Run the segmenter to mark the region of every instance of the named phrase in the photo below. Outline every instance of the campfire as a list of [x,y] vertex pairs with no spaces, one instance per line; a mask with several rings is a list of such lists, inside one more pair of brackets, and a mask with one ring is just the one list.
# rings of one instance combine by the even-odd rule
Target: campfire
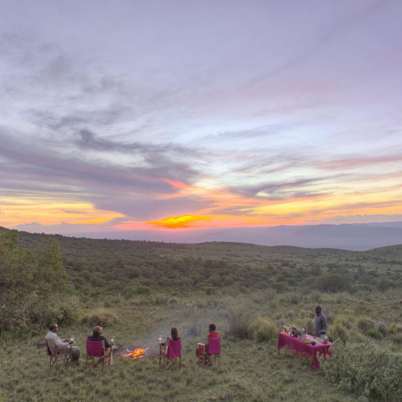
[[138,347],[137,347],[133,349],[134,350],[128,352],[125,356],[125,357],[130,358],[134,360],[138,360],[144,358],[147,349]]

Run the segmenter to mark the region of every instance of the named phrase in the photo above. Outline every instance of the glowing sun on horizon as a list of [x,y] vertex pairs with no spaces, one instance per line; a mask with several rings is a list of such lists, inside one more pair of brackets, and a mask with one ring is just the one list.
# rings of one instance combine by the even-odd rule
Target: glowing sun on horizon
[[168,217],[157,220],[147,222],[150,223],[149,224],[163,228],[172,229],[180,229],[193,227],[197,223],[203,221],[210,220],[210,217],[206,216],[198,215],[182,215],[180,216]]

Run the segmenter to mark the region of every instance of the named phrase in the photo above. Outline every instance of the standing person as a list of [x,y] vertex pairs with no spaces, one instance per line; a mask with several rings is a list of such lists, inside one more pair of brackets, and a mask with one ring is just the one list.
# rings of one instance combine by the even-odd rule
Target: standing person
[[94,327],[92,336],[88,336],[88,340],[93,341],[102,341],[104,342],[105,350],[105,362],[108,364],[112,364],[112,345],[104,335],[103,337],[103,327],[99,325],[98,325]]
[[314,322],[315,328],[315,336],[320,337],[322,337],[326,335],[327,329],[327,320],[324,314],[323,314],[321,306],[317,306],[315,310],[316,315],[315,318]]

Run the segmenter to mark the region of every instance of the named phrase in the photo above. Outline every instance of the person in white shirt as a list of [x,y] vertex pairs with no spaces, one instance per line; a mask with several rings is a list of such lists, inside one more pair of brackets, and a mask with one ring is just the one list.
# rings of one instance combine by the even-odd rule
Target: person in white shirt
[[49,330],[45,338],[47,346],[52,354],[55,353],[70,354],[73,361],[78,361],[80,352],[78,347],[72,345],[73,342],[65,339],[60,338],[58,334],[59,328],[57,324],[53,324],[49,326]]

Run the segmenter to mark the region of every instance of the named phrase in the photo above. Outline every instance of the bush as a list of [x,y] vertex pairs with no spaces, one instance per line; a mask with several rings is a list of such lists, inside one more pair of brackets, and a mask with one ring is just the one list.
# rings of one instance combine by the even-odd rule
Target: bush
[[367,335],[372,338],[379,340],[383,338],[383,337],[382,333],[377,329],[379,328],[368,329]]
[[250,323],[249,328],[249,332],[253,338],[260,342],[269,342],[274,340],[277,336],[278,330],[275,324],[269,318],[263,317],[258,317]]
[[151,294],[151,290],[149,287],[145,286],[138,286],[136,287],[129,287],[124,289],[123,294],[127,299],[137,296],[146,296]]
[[386,323],[380,322],[377,324],[377,328],[378,332],[383,336],[381,337],[386,337],[388,333],[388,330],[385,324]]
[[398,324],[392,323],[388,328],[388,332],[390,335],[394,335],[402,333],[402,326]]
[[338,324],[344,327],[348,330],[351,330],[353,326],[353,317],[351,317],[343,315],[337,315],[334,321],[334,325],[336,325]]
[[80,320],[84,323],[86,323],[90,326],[100,325],[105,327],[110,326],[117,322],[119,319],[118,317],[112,310],[104,308],[98,308],[87,311]]
[[375,339],[381,339],[387,335],[387,329],[384,323],[377,323],[374,321],[370,319],[366,318],[363,318],[358,321],[358,327],[361,331],[362,333]]
[[329,273],[330,274],[325,274],[320,276],[317,280],[317,288],[325,292],[337,292],[346,291],[350,290],[350,281],[348,277],[344,275],[341,275]]
[[391,339],[395,344],[402,345],[402,334],[393,334],[392,336],[391,334]]
[[375,326],[376,328],[375,322],[370,319],[366,318],[362,318],[358,321],[357,325],[359,329],[363,334],[368,335],[370,334],[368,333],[375,331]]
[[79,303],[78,299],[74,297],[61,301],[49,299],[46,304],[47,305],[40,304],[32,306],[32,310],[30,316],[31,322],[39,324],[40,327],[48,327],[52,323],[57,323],[64,326],[72,324],[78,320]]
[[307,333],[310,334],[314,334],[315,332],[315,330],[314,321],[311,319],[306,322],[304,327],[305,327]]
[[336,340],[340,340],[344,343],[342,344],[346,344],[347,341],[349,336],[347,329],[342,325],[338,323],[337,323],[330,327],[329,333],[330,337]]
[[65,271],[59,246],[56,241],[47,242],[34,250],[21,247],[16,232],[0,233],[0,330],[26,332],[31,332],[47,325],[51,320],[70,324],[74,319],[74,315],[68,304],[68,292],[71,290],[69,280]]
[[235,311],[229,312],[228,323],[228,329],[227,334],[240,339],[248,339],[252,338],[252,334],[250,332],[250,321],[251,323],[250,315],[245,312]]
[[369,343],[358,348],[352,346],[338,347],[335,355],[323,366],[326,377],[331,381],[336,383],[342,388],[348,391],[367,398],[372,401],[399,401],[402,393],[402,357],[377,349],[374,344]]
[[394,282],[392,280],[386,279],[381,279],[377,285],[377,289],[382,292],[383,292],[395,286]]

